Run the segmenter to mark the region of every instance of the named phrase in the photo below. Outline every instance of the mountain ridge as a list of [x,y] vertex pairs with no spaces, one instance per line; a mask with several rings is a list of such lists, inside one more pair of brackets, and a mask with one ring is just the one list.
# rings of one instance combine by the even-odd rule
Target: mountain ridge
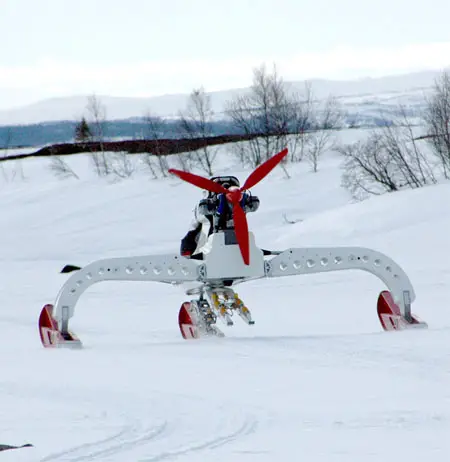
[[[429,70],[379,77],[367,77],[355,80],[339,80],[317,79],[294,81],[285,81],[292,91],[301,93],[304,89],[306,82],[310,82],[315,96],[320,99],[332,95],[344,100],[366,97],[378,98],[409,97],[413,95],[415,100],[431,87],[441,71]],[[34,103],[5,110],[0,110],[0,125],[21,125],[50,122],[79,120],[86,112],[86,106],[88,95],[73,95],[48,98]],[[147,112],[164,117],[176,117],[179,111],[185,107],[189,97],[188,93],[177,93],[146,97],[137,97],[98,95],[99,99],[106,108],[106,116],[108,120],[118,120],[144,116]],[[249,87],[243,87],[207,92],[211,97],[212,108],[216,114],[223,113],[227,101],[238,95],[243,94],[248,91]]]

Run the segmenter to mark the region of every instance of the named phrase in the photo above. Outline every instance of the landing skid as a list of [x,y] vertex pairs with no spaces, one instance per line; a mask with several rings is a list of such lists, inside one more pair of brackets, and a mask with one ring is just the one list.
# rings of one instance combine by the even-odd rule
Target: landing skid
[[180,309],[178,322],[182,336],[186,339],[195,339],[207,336],[216,336],[223,337],[224,334],[217,325],[218,321],[227,326],[234,326],[233,316],[238,315],[247,325],[255,325],[249,310],[235,292],[229,287],[212,287],[205,285],[201,291],[195,291],[200,295],[198,299],[183,303]]
[[399,306],[395,303],[391,294],[389,291],[382,291],[378,298],[377,307],[377,311],[380,322],[384,330],[387,331],[402,330],[416,328],[427,328],[428,326],[425,322],[421,321],[414,315],[408,309],[406,313],[402,314]]
[[82,348],[81,342],[76,335],[69,331],[63,332],[59,329],[57,321],[53,318],[53,305],[47,304],[42,308],[39,319],[39,332],[41,341],[44,347],[49,348],[73,348],[77,349]]
[[201,308],[195,300],[190,302],[184,302],[180,308],[178,320],[180,331],[183,338],[187,340],[194,339],[198,339],[206,337],[225,337],[224,333],[215,325],[216,319],[210,319],[203,313]]

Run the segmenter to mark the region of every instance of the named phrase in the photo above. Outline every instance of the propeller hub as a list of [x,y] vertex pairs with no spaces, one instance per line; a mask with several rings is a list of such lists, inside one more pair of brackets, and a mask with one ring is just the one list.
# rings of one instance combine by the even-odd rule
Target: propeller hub
[[231,203],[234,204],[239,203],[242,198],[242,192],[239,188],[235,187],[231,187],[226,195],[227,200]]

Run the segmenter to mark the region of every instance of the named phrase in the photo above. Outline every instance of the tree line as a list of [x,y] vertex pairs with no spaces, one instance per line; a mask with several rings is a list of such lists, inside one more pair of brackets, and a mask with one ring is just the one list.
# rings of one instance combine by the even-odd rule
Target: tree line
[[[286,146],[289,148],[289,155],[282,167],[289,179],[289,163],[308,161],[312,172],[318,172],[321,156],[328,151],[334,151],[342,157],[342,185],[357,199],[407,188],[417,188],[450,178],[450,74],[445,71],[437,78],[425,99],[425,110],[412,121],[408,108],[399,106],[397,119],[380,128],[369,130],[363,140],[344,144],[337,142],[337,132],[342,128],[345,114],[337,98],[332,95],[320,100],[315,97],[312,86],[306,82],[303,92],[295,92],[280,76],[275,66],[269,70],[264,65],[253,70],[252,83],[247,92],[230,99],[225,105],[225,114],[239,133],[247,137],[245,142],[229,142],[229,151],[245,166],[255,167]],[[144,115],[145,127],[140,138],[151,142],[151,149],[137,157],[127,151],[111,152],[107,150],[106,109],[98,97],[93,95],[88,98],[85,114],[77,124],[74,135],[75,142],[84,144],[95,143],[96,149],[89,153],[94,172],[100,177],[112,175],[123,178],[130,176],[143,165],[154,178],[165,177],[169,168],[166,140],[162,138],[169,122],[149,112]],[[191,91],[186,107],[179,111],[175,127],[179,138],[186,140],[206,140],[197,149],[188,151],[170,161],[185,170],[196,170],[210,176],[214,175],[218,148],[210,145],[213,135],[212,126],[217,117],[212,108],[210,95],[201,87]],[[57,175],[77,177],[60,155],[51,156],[51,168]]]
[[[230,149],[243,165],[254,168],[285,146],[289,147],[289,162],[296,162],[306,159],[310,162],[313,170],[317,172],[320,155],[333,145],[333,131],[341,127],[343,117],[343,113],[337,99],[331,96],[324,101],[315,99],[311,85],[306,84],[302,94],[291,91],[289,86],[278,73],[276,67],[269,71],[264,65],[253,70],[253,79],[248,93],[233,98],[225,103],[225,115],[232,123],[235,132],[243,135],[248,141],[231,143]],[[202,148],[178,157],[179,166],[186,170],[196,169],[209,176],[214,174],[217,147],[209,145],[208,141],[213,135],[212,127],[217,115],[213,111],[210,97],[203,87],[192,90],[186,108],[179,112],[175,128],[177,137],[184,139],[205,139]],[[106,109],[99,98],[94,95],[89,97],[86,109],[87,115],[80,120],[76,127],[74,137],[76,142],[86,143],[94,141],[100,143],[106,139]],[[159,151],[157,141],[162,139],[168,121],[161,117],[154,115],[149,111],[144,117],[146,127],[142,134],[142,138],[156,142],[154,148],[142,159],[154,177],[167,175],[168,165],[167,156]],[[99,176],[104,176],[121,171],[120,176],[127,176],[132,173],[129,156],[125,153],[116,154],[100,151],[91,154],[93,166]],[[120,165],[119,169],[112,165]]]

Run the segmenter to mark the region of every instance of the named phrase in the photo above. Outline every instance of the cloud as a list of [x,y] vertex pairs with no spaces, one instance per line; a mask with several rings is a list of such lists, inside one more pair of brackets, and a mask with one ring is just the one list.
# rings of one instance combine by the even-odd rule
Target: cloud
[[307,74],[306,78],[315,77],[337,79],[347,78],[372,77],[424,69],[441,69],[450,65],[450,42],[439,43],[410,45],[401,47],[377,48],[339,47],[324,53],[307,53],[299,54],[295,58],[280,65],[280,71],[291,78],[302,73]]
[[277,65],[280,74],[287,80],[297,80],[315,78],[325,78],[336,79],[383,75],[422,69],[439,69],[450,65],[450,42],[443,43],[421,44],[388,48],[336,47],[323,53],[300,53],[279,59],[269,56],[251,56],[224,60],[219,58],[198,60],[173,60],[143,61],[132,63],[123,63],[118,60],[117,64],[106,66],[94,64],[46,59],[27,66],[0,67],[0,87],[17,91],[31,91],[44,97],[94,93],[121,96],[148,96],[172,93],[185,93],[203,84],[207,91],[248,86],[251,82],[252,68],[264,62]]

